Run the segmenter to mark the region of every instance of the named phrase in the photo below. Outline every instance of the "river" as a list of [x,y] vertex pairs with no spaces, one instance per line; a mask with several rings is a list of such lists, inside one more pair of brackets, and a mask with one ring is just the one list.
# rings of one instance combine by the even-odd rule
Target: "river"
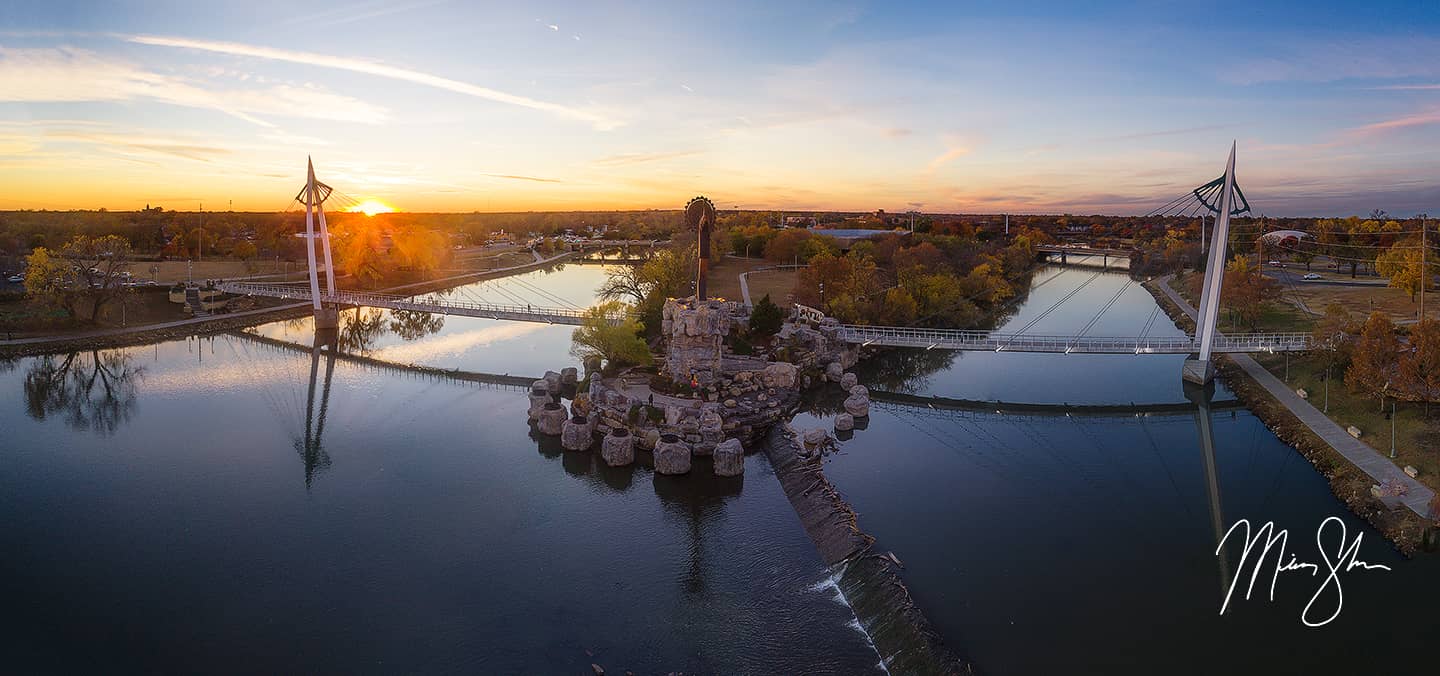
[[[246,336],[183,340],[118,350],[0,361],[0,548],[7,552],[2,590],[15,621],[3,639],[9,667],[20,671],[434,671],[582,673],[594,662],[612,673],[872,673],[881,661],[822,564],[761,453],[750,454],[743,479],[717,481],[702,459],[689,477],[658,477],[644,464],[615,470],[529,431],[524,392],[316,356],[307,319],[262,325]],[[1403,560],[1331,495],[1323,477],[1246,411],[1213,413],[1219,501],[1212,499],[1193,414],[1091,416],[933,412],[879,405],[825,468],[884,550],[897,552],[915,599],[950,644],[990,674],[1248,672],[1405,673],[1421,659],[1436,559]],[[1015,402],[1184,403],[1177,357],[893,351],[857,369],[872,390]],[[1223,570],[1215,556],[1215,514],[1227,525],[1241,515],[1290,527],[1297,548],[1311,542],[1321,518],[1336,514],[1364,535],[1363,558],[1395,569],[1348,574],[1343,615],[1320,630],[1301,626],[1300,609],[1318,581],[1285,577],[1275,603],[1242,602],[1218,617]],[[571,364],[569,327],[351,310],[340,337],[344,351],[390,361],[530,377]],[[1084,324],[1113,296],[1117,302],[1090,330],[1095,335],[1177,332],[1142,289],[1113,272],[1047,267],[1005,325],[1058,334]],[[456,297],[588,306],[605,268],[575,265],[452,290]],[[833,392],[795,420],[795,427],[830,426]],[[1046,315],[1045,309],[1083,284],[1071,300]]]
[[[921,608],[946,639],[989,674],[1433,673],[1427,626],[1440,593],[1435,591],[1440,559],[1431,554],[1407,561],[1333,495],[1325,478],[1246,409],[1212,411],[1216,492],[1212,492],[1194,413],[1078,415],[934,410],[873,404],[868,423],[827,460],[825,473],[850,501],[881,551],[894,551],[906,567],[904,577]],[[895,350],[856,369],[868,388],[964,399],[1091,404],[1186,403],[1178,355],[1053,355]],[[1239,547],[1230,547],[1223,563],[1214,555],[1220,535],[1238,519],[1290,529],[1290,548],[1301,560],[1319,563],[1315,531],[1329,515],[1343,519],[1352,537],[1363,532],[1362,559],[1394,568],[1343,574],[1343,612],[1319,629],[1303,626],[1300,614],[1323,580],[1301,572],[1282,575],[1274,603],[1268,599],[1269,573],[1262,573],[1252,601],[1243,601],[1245,578],[1224,617],[1219,614],[1222,595],[1238,569]],[[1035,275],[1033,292],[999,330],[1018,330],[1078,287],[1080,292],[1029,327],[1031,333],[1071,335],[1118,292],[1120,300],[1092,326],[1091,335],[1139,335],[1156,305],[1147,292],[1121,274],[1077,268],[1051,268]],[[835,389],[811,412],[796,416],[795,428],[831,427],[839,390]],[[1162,313],[1150,334],[1179,334]],[[1336,603],[1329,593],[1315,607],[1321,620]],[[1213,400],[1233,399],[1220,383]]]

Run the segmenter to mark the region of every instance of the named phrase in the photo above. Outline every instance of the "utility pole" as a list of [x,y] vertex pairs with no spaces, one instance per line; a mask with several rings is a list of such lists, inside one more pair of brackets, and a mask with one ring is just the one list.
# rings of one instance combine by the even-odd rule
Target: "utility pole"
[[1425,318],[1424,304],[1425,294],[1425,289],[1431,278],[1427,265],[1427,231],[1425,221],[1429,214],[1421,212],[1418,216],[1420,220],[1422,238],[1421,257],[1421,267],[1419,299],[1419,315],[1418,319],[1423,322]]
[[203,201],[199,205],[199,235],[197,259],[203,261]]

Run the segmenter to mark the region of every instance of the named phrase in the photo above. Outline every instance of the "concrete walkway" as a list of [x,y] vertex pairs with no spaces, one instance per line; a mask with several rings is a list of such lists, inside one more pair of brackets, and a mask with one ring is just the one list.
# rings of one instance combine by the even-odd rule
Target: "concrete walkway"
[[[1420,516],[1428,518],[1429,504],[1435,494],[1433,490],[1405,474],[1384,453],[1349,435],[1347,431],[1296,393],[1292,389],[1249,356],[1242,354],[1230,354],[1230,358],[1292,412],[1296,417],[1345,458],[1380,484],[1394,477],[1408,487],[1408,493],[1401,497],[1401,502]],[[1197,314],[1196,310],[1169,285],[1171,275],[1156,279],[1162,292],[1194,320]]]
[[769,271],[787,269],[798,269],[808,267],[808,265],[800,265],[788,264],[763,267],[740,273],[738,276],[741,292],[743,302],[746,307],[753,307],[753,305],[748,287],[748,275],[752,273]]

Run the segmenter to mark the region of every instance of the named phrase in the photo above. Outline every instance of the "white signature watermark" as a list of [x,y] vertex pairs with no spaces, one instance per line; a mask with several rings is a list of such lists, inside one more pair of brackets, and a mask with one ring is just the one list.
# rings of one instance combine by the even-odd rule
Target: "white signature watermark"
[[[1346,523],[1338,517],[1332,516],[1322,521],[1316,532],[1315,540],[1321,563],[1304,562],[1287,549],[1289,534],[1287,529],[1276,529],[1273,521],[1267,522],[1253,531],[1249,519],[1240,519],[1228,530],[1215,550],[1216,556],[1225,556],[1224,548],[1234,534],[1241,531],[1243,543],[1239,565],[1222,602],[1219,614],[1224,615],[1248,565],[1251,570],[1243,598],[1249,600],[1269,560],[1270,569],[1269,600],[1274,600],[1276,586],[1281,573],[1306,572],[1313,578],[1324,574],[1324,579],[1301,613],[1301,620],[1307,627],[1320,627],[1336,619],[1342,610],[1344,598],[1339,574],[1355,570],[1391,570],[1389,566],[1369,563],[1359,558],[1359,550],[1364,533],[1357,533],[1352,541],[1348,539]],[[1327,538],[1335,541],[1327,548]],[[1329,614],[1317,619],[1330,607]]]

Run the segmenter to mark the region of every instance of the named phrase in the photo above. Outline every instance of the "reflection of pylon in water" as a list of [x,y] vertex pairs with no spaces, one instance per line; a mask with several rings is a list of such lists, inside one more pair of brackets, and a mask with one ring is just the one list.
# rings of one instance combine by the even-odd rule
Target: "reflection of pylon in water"
[[[337,343],[335,331],[317,333],[311,353],[311,362],[306,409],[306,422],[303,437],[296,440],[295,445],[304,463],[306,487],[310,487],[316,473],[330,465],[331,460],[323,448],[322,441],[335,364]],[[321,352],[325,352],[325,370],[318,409],[316,405],[316,394]]]
[[1219,547],[1225,535],[1225,530],[1218,475],[1218,467],[1215,456],[1214,433],[1211,411],[1211,397],[1213,393],[1213,385],[1201,386],[1186,382],[1184,387],[1186,395],[1196,406],[1195,415],[1205,477],[1209,510],[1217,548],[1216,554],[1219,570],[1220,591],[1222,600],[1229,594],[1230,579],[1228,552]]

